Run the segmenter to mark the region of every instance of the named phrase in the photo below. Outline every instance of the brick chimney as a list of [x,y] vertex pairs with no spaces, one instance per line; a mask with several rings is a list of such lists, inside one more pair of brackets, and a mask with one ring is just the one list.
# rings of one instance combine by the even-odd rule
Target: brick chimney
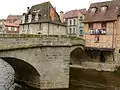
[[27,9],[27,13],[29,13],[30,8],[28,6]]
[[62,11],[60,11],[60,19],[63,24],[64,21],[64,12]]

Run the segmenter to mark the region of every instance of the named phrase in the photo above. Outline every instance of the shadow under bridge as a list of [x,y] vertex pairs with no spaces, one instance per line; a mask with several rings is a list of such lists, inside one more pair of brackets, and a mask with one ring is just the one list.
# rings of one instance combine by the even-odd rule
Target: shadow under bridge
[[30,64],[24,61],[25,60],[16,59],[18,58],[8,57],[0,57],[0,58],[4,60],[12,66],[15,72],[15,82],[20,84],[30,86],[36,88],[40,88],[40,75],[36,69]]

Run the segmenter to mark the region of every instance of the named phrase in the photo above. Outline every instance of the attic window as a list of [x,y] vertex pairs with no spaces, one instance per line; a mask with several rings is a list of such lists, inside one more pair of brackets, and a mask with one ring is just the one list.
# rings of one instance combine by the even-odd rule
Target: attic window
[[106,12],[106,11],[108,7],[106,6],[102,6],[101,8],[101,12]]
[[97,10],[97,8],[95,7],[93,8],[91,8],[91,13],[95,13]]

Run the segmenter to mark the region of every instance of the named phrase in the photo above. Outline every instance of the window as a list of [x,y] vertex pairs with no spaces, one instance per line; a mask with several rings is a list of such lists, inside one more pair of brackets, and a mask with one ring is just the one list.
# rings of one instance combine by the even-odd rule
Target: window
[[106,22],[105,22],[103,23],[102,24],[102,29],[106,29]]
[[80,30],[79,33],[81,35],[83,35],[83,30]]
[[35,20],[35,14],[32,14],[32,20]]
[[23,26],[23,31],[24,29],[24,24]]
[[99,36],[97,34],[95,37],[95,42],[98,43],[99,41]]
[[72,31],[72,28],[69,28],[69,32],[71,35]]
[[57,25],[57,28],[59,28],[59,25]]
[[25,22],[28,22],[28,15],[26,15],[25,18]]
[[38,17],[39,21],[41,18],[41,14],[39,14]]
[[76,20],[74,18],[73,23],[74,21],[74,25],[76,25]]
[[97,10],[97,8],[95,7],[91,9],[91,13],[95,13]]
[[11,31],[11,27],[8,27],[8,30]]
[[41,30],[42,29],[41,24],[40,22],[39,26],[39,30]]
[[28,25],[28,31],[29,29],[29,23]]
[[0,30],[2,30],[2,26],[0,26]]
[[80,22],[80,28],[83,28],[84,27],[84,23]]
[[41,32],[38,32],[38,34],[41,34]]
[[74,27],[73,29],[73,34],[75,34],[76,33],[76,29]]
[[106,12],[107,8],[107,6],[103,6],[102,8],[101,6],[101,12]]
[[83,21],[83,17],[81,15],[80,20],[81,21]]
[[17,31],[17,28],[15,26],[14,31]]
[[90,23],[89,26],[90,29],[93,29],[93,23]]
[[72,25],[72,20],[70,20],[70,25]]

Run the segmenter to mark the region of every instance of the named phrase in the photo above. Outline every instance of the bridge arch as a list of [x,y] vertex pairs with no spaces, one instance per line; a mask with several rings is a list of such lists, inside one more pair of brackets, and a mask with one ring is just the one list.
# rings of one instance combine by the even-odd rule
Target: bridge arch
[[4,60],[12,66],[15,72],[15,81],[18,83],[27,85],[32,87],[39,88],[40,88],[40,74],[38,72],[32,65],[28,63],[23,60],[17,58],[9,57],[0,57],[0,58]]
[[82,61],[84,61],[85,53],[84,49],[82,48],[84,47],[79,46],[75,46],[77,47],[73,47],[71,50],[70,55],[70,64],[81,64]]

